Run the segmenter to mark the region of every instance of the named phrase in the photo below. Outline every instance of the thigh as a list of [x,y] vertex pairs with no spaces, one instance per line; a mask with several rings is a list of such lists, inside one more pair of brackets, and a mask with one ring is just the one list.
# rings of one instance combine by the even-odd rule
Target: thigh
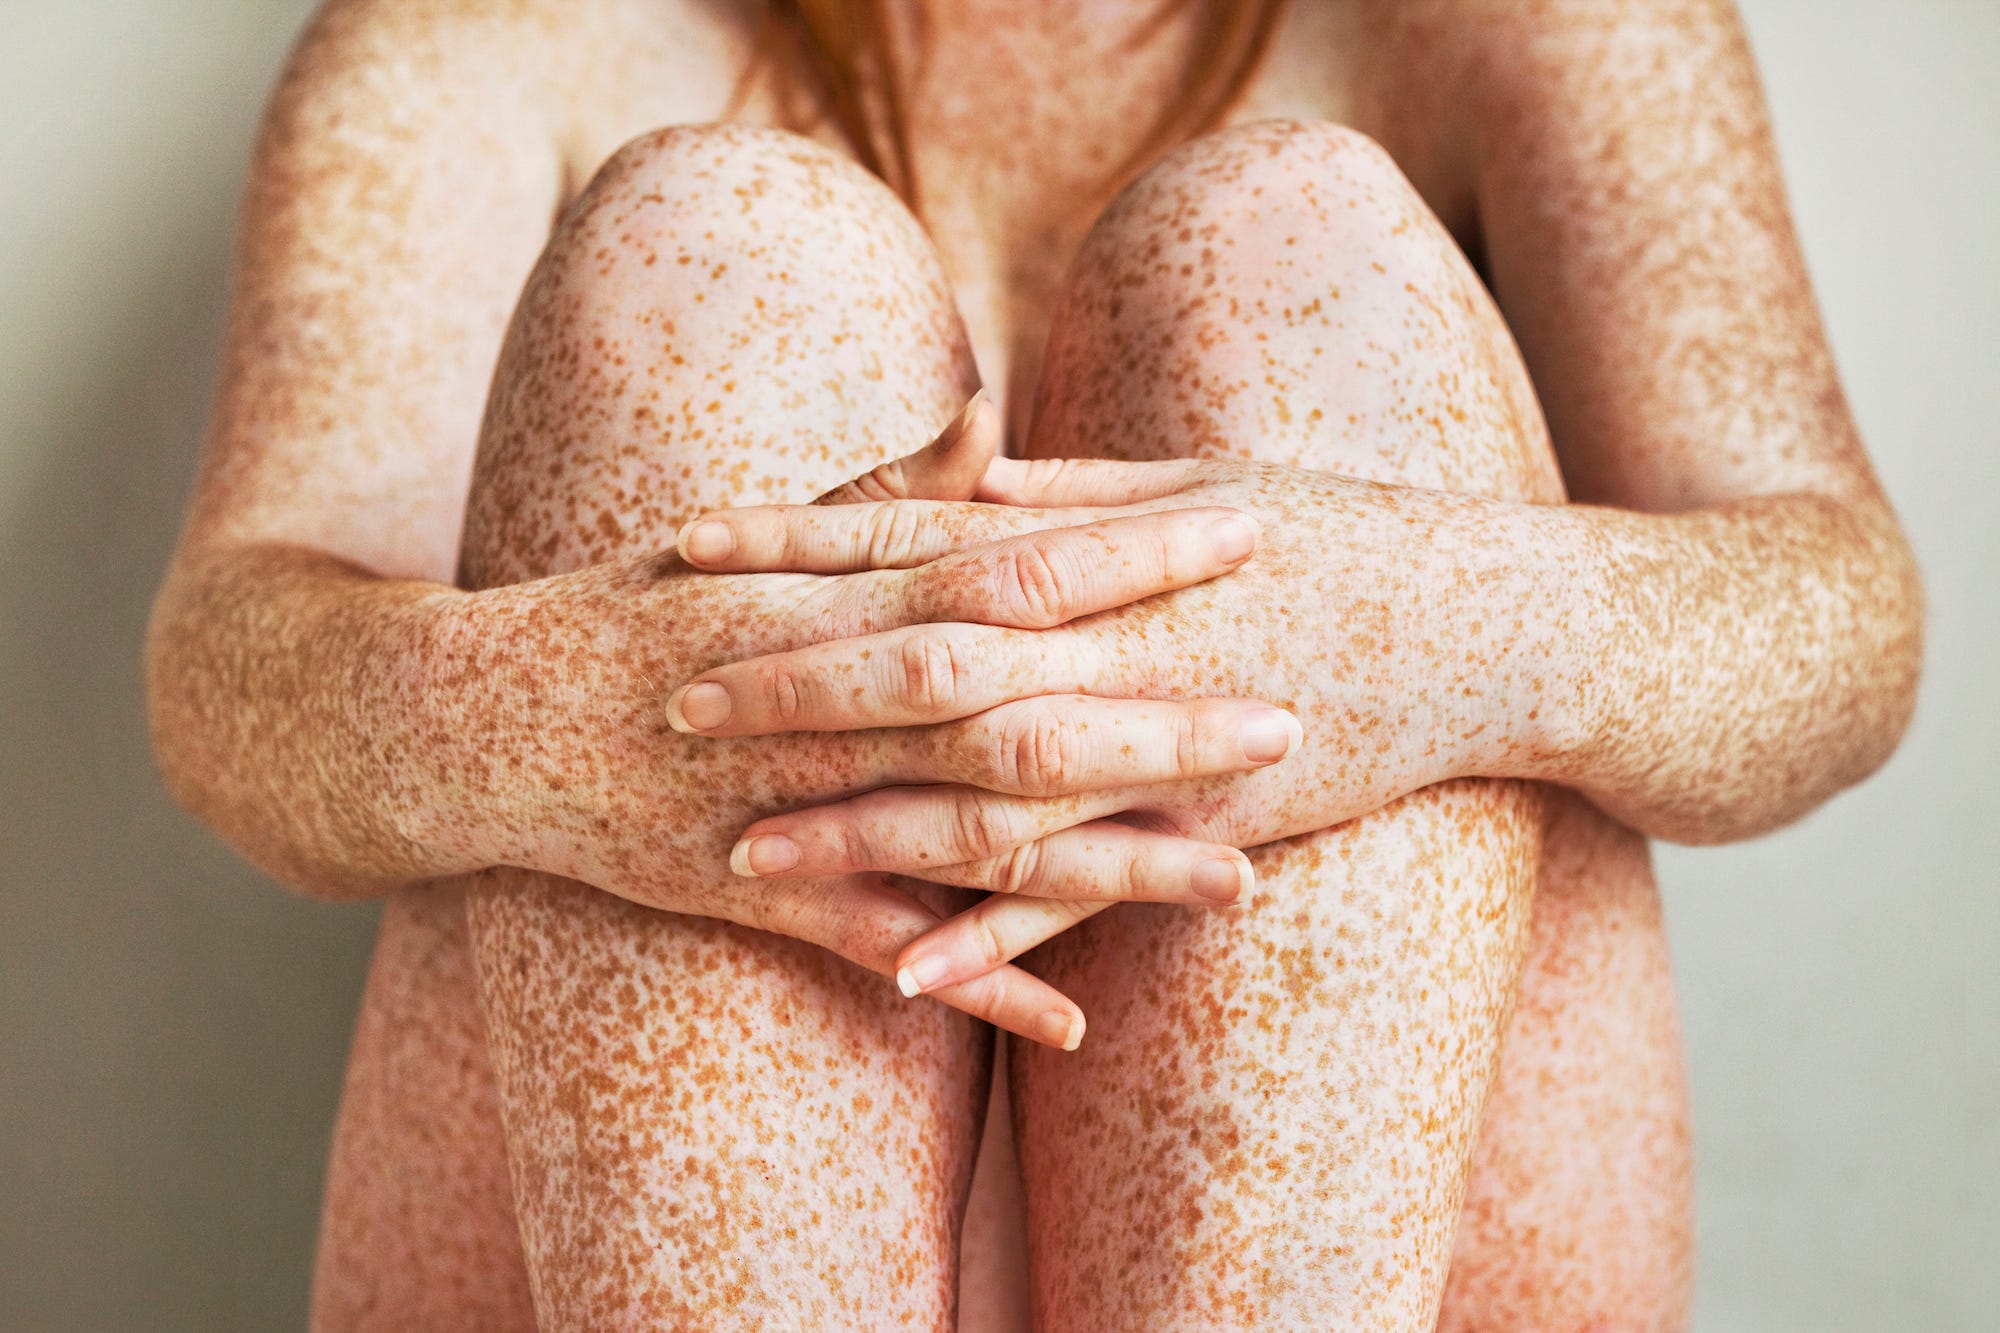
[[[1256,899],[1234,914],[1119,907],[1044,947],[1036,966],[1092,1013],[1092,1038],[1074,1058],[1019,1052],[1013,1060],[1039,1325],[1050,1328],[1430,1328],[1441,1298],[1472,1147],[1522,956],[1540,837],[1540,792],[1528,784],[1475,779],[1422,790],[1362,820],[1256,850]],[[1091,233],[1055,319],[1031,439],[1036,452],[1124,457],[1241,456],[1397,482],[1548,501],[1562,495],[1545,430],[1503,324],[1454,244],[1378,148],[1331,125],[1257,124],[1192,143],[1128,187]]]
[[1483,1117],[1439,1327],[1440,1333],[1674,1333],[1688,1326],[1692,1279],[1692,1166],[1681,1046],[1660,901],[1644,838],[1614,823],[1572,792],[1551,791],[1547,797],[1541,873],[1537,884],[1529,949],[1496,1080]]
[[[471,932],[534,1301],[544,1327],[942,1327],[952,1308],[956,1229],[985,1091],[986,1031],[938,1005],[908,1005],[889,986],[810,946],[722,923],[647,910],[571,882],[505,870],[471,886]],[[676,526],[704,506],[804,499],[925,440],[976,387],[971,358],[936,260],[916,222],[876,180],[808,141],[772,132],[712,127],[658,132],[620,151],[563,219],[516,312],[491,395],[468,513],[463,572],[469,585],[490,586],[671,546]]]
[[309,1324],[324,1333],[424,1329],[534,1330],[535,1320],[514,1215],[497,1097],[479,1010],[461,886],[437,885],[400,891],[386,903],[355,1030],[329,1163]]

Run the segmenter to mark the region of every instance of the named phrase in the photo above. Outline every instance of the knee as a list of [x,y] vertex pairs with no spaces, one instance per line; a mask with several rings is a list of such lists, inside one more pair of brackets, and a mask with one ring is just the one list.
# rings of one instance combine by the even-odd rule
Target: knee
[[[601,165],[559,222],[543,267],[561,269],[569,282],[627,287],[636,282],[655,293],[685,285],[712,286],[738,268],[734,285],[752,277],[762,289],[851,280],[867,269],[875,283],[907,282],[942,291],[942,273],[921,225],[885,184],[847,157],[797,134],[753,126],[708,124],[662,127],[629,140]],[[697,305],[718,299],[712,294],[682,293]]]
[[640,134],[617,149],[599,167],[577,199],[575,213],[582,218],[605,206],[661,201],[688,207],[751,212],[773,195],[778,206],[808,200],[824,206],[856,206],[901,211],[902,205],[884,184],[852,160],[827,147],[789,131],[746,125],[710,123],[666,126]]
[[[1048,400],[1077,416],[1094,403],[1113,402],[1127,421],[1140,419],[1154,401],[1168,405],[1149,450],[1243,457],[1397,482],[1528,498],[1560,499],[1560,487],[1532,389],[1499,313],[1449,233],[1382,147],[1354,130],[1325,122],[1265,121],[1196,139],[1143,173],[1115,198],[1085,242],[1052,330],[1043,382]],[[1087,420],[1067,431],[1078,442],[1094,434]],[[1058,449],[1092,448],[1064,438]]]
[[1150,282],[1174,291],[1184,300],[1221,287],[1235,295],[1273,285],[1298,287],[1317,279],[1343,279],[1343,290],[1378,287],[1401,292],[1411,281],[1434,282],[1456,257],[1456,245],[1385,149],[1361,132],[1330,122],[1267,119],[1194,139],[1137,177],[1106,210],[1086,244],[1092,263],[1111,265],[1125,284]]
[[[850,160],[796,135],[742,126],[710,125],[659,129],[631,141],[606,160],[560,219],[516,306],[493,377],[467,511],[465,576],[479,583],[525,578],[658,546],[667,522],[722,503],[801,501],[920,443],[971,393],[978,380],[940,261],[920,226],[892,192]],[[557,518],[596,509],[601,519],[573,534]]]

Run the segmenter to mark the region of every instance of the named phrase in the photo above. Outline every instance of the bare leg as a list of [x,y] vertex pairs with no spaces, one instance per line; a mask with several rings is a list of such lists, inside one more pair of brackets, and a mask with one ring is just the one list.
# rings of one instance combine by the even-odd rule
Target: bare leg
[[[542,1328],[947,1327],[952,1313],[957,1230],[986,1088],[987,1030],[938,1006],[905,1003],[889,985],[807,945],[721,923],[649,911],[575,884],[508,871],[473,887],[470,920],[526,1255]],[[468,520],[465,578],[482,587],[670,546],[677,525],[705,506],[804,499],[928,438],[976,387],[971,357],[937,263],[919,226],[881,185],[846,160],[794,136],[732,127],[661,131],[620,150],[559,227],[520,304],[496,378]]]
[[[1429,1329],[1439,1308],[1472,1145],[1523,950],[1540,830],[1540,794],[1526,784],[1467,780],[1421,791],[1361,821],[1260,849],[1256,901],[1236,914],[1118,907],[1044,947],[1037,968],[1091,1012],[1093,1039],[1069,1060],[1013,1052],[1038,1327],[1059,1330],[1263,1328]],[[1398,482],[1549,501],[1562,496],[1544,428],[1502,322],[1445,232],[1379,149],[1339,127],[1266,122],[1196,141],[1143,175],[1108,209],[1083,249],[1053,327],[1031,439],[1035,454],[1132,458],[1229,454]]]
[[1644,841],[1569,792],[1549,792],[1542,868],[1536,890],[1530,947],[1497,1078],[1482,1123],[1439,1328],[1440,1333],[1673,1333],[1688,1326],[1692,1279],[1692,1170],[1680,1041],[1660,903]]
[[421,1329],[532,1330],[535,1325],[506,1166],[498,1101],[478,1006],[461,886],[435,885],[400,892],[385,908],[350,1056],[325,1193],[310,1324],[321,1333]]

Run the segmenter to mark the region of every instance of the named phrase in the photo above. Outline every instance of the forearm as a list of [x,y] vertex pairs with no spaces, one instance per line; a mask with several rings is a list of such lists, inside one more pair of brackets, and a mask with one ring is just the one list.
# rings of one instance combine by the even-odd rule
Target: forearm
[[323,553],[272,545],[187,554],[175,565],[155,605],[147,652],[149,710],[155,756],[172,794],[249,859],[290,887],[320,896],[352,899],[380,894],[399,884],[472,868],[405,835],[397,805],[411,801],[410,776],[431,766],[411,761],[420,710],[431,705],[424,686],[432,627],[441,608],[464,594],[432,582],[380,578]]
[[1564,739],[1536,774],[1575,786],[1610,814],[1645,834],[1679,842],[1714,843],[1755,836],[1797,818],[1877,768],[1893,750],[1910,716],[1920,664],[1922,596],[1914,561],[1886,506],[1795,494],[1754,499],[1668,517],[1577,505],[1540,513],[1552,564],[1542,576],[1576,607],[1566,653],[1577,681]]

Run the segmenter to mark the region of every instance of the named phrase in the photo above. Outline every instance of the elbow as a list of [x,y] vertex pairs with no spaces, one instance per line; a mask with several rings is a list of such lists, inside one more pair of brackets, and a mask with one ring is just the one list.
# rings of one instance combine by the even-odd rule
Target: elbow
[[1813,697],[1793,720],[1796,740],[1792,745],[1773,744],[1769,752],[1790,756],[1777,772],[1762,775],[1771,799],[1742,802],[1731,815],[1719,814],[1694,836],[1682,840],[1697,844],[1729,842],[1759,837],[1797,821],[1878,773],[1898,750],[1915,714],[1924,660],[1925,599],[1921,575],[1912,547],[1884,506],[1858,519],[1865,535],[1852,543],[1843,620],[1846,632],[1828,641]]
[[1899,748],[1915,713],[1924,663],[1926,606],[1921,570],[1906,538],[1891,517],[1872,544],[1858,602],[1861,650],[1855,669],[1862,716],[1856,730],[1855,770],[1842,786],[1858,783],[1877,772]]
[[204,823],[213,824],[209,813],[214,793],[213,763],[203,762],[203,727],[199,701],[203,691],[188,680],[194,670],[187,651],[175,579],[171,574],[154,601],[144,645],[144,696],[151,758],[166,790],[178,805]]
[[1623,769],[1601,785],[1582,784],[1585,794],[1608,813],[1650,837],[1684,845],[1709,846],[1754,839],[1788,826],[1881,770],[1899,747],[1915,712],[1924,659],[1925,600],[1921,576],[1911,547],[1885,507],[1872,511],[1826,503],[1837,523],[1821,530],[1839,533],[1837,572],[1811,599],[1789,599],[1792,611],[1772,628],[1772,641],[1800,644],[1781,685],[1767,695],[1735,685],[1713,691],[1726,705],[1696,711],[1680,760],[1659,758]]

